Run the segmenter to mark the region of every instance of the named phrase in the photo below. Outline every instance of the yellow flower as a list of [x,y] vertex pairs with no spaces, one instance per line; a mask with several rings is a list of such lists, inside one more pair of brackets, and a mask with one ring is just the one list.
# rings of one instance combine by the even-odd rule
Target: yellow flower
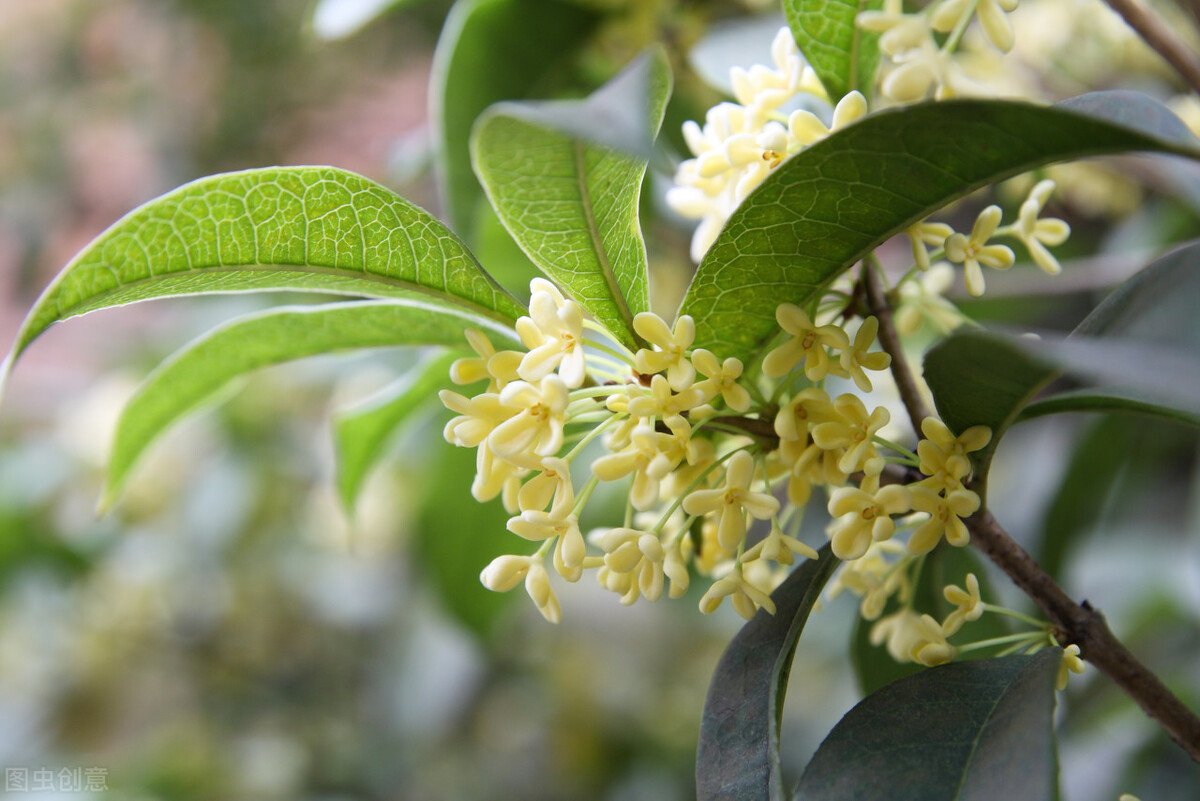
[[885,407],[878,407],[868,415],[865,405],[855,395],[843,394],[834,401],[833,405],[841,420],[818,423],[812,428],[811,435],[815,444],[824,450],[847,449],[838,459],[837,466],[840,471],[847,474],[859,469],[863,469],[874,475],[883,467],[871,438],[890,421],[890,414]]
[[581,386],[586,374],[582,327],[582,309],[578,304],[565,298],[550,282],[536,277],[531,282],[530,314],[517,319],[515,328],[529,352],[524,355],[518,368],[518,376],[525,381],[533,383],[539,382],[557,368],[564,384],[571,389]]
[[540,510],[528,510],[508,520],[507,529],[525,539],[537,542],[557,537],[562,549],[561,557],[563,565],[568,568],[574,568],[583,564],[586,553],[586,544],[579,529],[577,516],[571,513],[561,514],[548,513]]
[[744,412],[750,408],[751,400],[748,391],[737,383],[737,379],[742,375],[743,365],[739,359],[731,357],[721,362],[709,350],[699,349],[692,354],[692,361],[696,370],[707,379],[693,385],[704,393],[706,402],[713,399],[719,394],[731,410]]
[[945,424],[933,417],[928,417],[921,421],[921,429],[925,438],[918,443],[917,450],[920,471],[931,478],[921,483],[951,492],[961,486],[962,481],[970,475],[971,463],[966,454],[981,450],[990,442],[992,432],[987,426],[971,426],[956,437]]
[[809,426],[824,422],[835,421],[840,418],[825,390],[810,388],[800,392],[781,407],[774,420],[774,430],[781,440],[806,443],[809,441]]
[[597,544],[605,551],[604,565],[611,571],[618,574],[630,574],[636,580],[638,592],[652,602],[661,598],[664,585],[664,568],[667,552],[658,536],[652,533],[621,527],[610,529],[599,537]]
[[872,493],[857,487],[840,487],[831,493],[827,511],[836,519],[829,528],[834,554],[844,560],[857,559],[866,553],[871,543],[889,539],[894,533],[894,522],[890,516],[909,511],[912,498],[908,489],[898,485],[886,485]]
[[693,319],[688,315],[682,315],[676,322],[673,332],[658,315],[648,312],[641,312],[634,317],[633,326],[636,333],[658,349],[653,351],[642,349],[635,354],[635,366],[640,374],[649,375],[665,372],[672,388],[679,392],[693,383],[694,369],[686,354],[695,337],[695,327]]
[[659,436],[651,426],[640,425],[631,433],[629,446],[622,451],[597,458],[592,464],[592,473],[602,481],[615,481],[633,473],[634,478],[630,493],[630,501],[635,509],[647,510],[659,499],[659,478],[650,469],[656,458],[660,456]]
[[673,392],[667,378],[660,374],[655,374],[651,380],[649,394],[630,398],[627,406],[629,414],[639,418],[661,417],[668,423],[675,418],[682,419],[682,412],[688,411],[704,403],[706,399],[704,391],[695,386],[691,386],[677,393]]
[[960,489],[952,491],[944,498],[928,487],[918,485],[911,488],[913,510],[930,514],[929,518],[915,530],[908,543],[908,553],[915,555],[925,554],[932,550],[944,536],[951,545],[962,547],[969,543],[970,535],[962,519],[975,513],[980,505],[980,497],[970,490]]
[[528,480],[520,489],[517,501],[518,507],[522,510],[543,510],[552,503],[551,514],[566,515],[576,503],[568,463],[557,457],[545,457],[542,461],[542,471]]
[[880,351],[869,353],[869,349],[875,341],[879,326],[877,318],[872,316],[865,318],[855,336],[853,343],[841,353],[840,364],[843,372],[851,377],[861,391],[870,392],[873,386],[863,370],[868,369],[878,371],[887,369],[891,361],[890,354]]
[[955,585],[947,585],[943,590],[943,595],[948,602],[956,605],[956,609],[949,614],[941,626],[947,636],[951,636],[959,630],[964,622],[977,620],[982,616],[984,609],[977,577],[972,572],[966,575],[966,589],[961,588]]
[[946,257],[951,261],[964,264],[966,285],[969,293],[977,297],[984,293],[985,285],[981,265],[997,269],[1007,269],[1013,265],[1015,257],[1011,249],[1003,245],[988,245],[987,242],[995,232],[1000,223],[1002,212],[998,206],[992,205],[981,211],[976,220],[969,238],[964,234],[956,233],[947,238],[945,244]]
[[753,617],[758,608],[766,609],[770,614],[774,614],[776,608],[769,594],[755,585],[744,577],[742,566],[738,564],[731,573],[719,579],[712,584],[701,599],[699,606],[702,614],[709,614],[717,609],[724,598],[729,597],[734,609],[744,618],[748,620]]
[[566,384],[557,374],[546,375],[537,386],[524,381],[511,382],[500,392],[500,403],[516,413],[498,425],[487,436],[488,447],[499,457],[519,466],[535,468],[541,467],[541,457],[555,455],[562,446],[566,409],[569,399]]
[[931,223],[923,220],[907,228],[905,232],[909,237],[915,264],[920,270],[926,271],[931,268],[927,245],[937,248],[943,247],[946,239],[954,233],[953,229],[945,223]]
[[1072,644],[1063,649],[1062,657],[1057,676],[1056,689],[1060,691],[1066,688],[1070,673],[1081,674],[1085,671],[1086,665],[1080,657],[1080,649],[1078,645]]
[[1035,185],[1029,196],[1020,208],[1018,220],[1013,232],[1025,246],[1034,262],[1045,272],[1052,275],[1061,272],[1061,266],[1055,257],[1047,250],[1046,246],[1057,246],[1066,241],[1070,233],[1070,227],[1065,221],[1055,218],[1037,218],[1055,186],[1054,180],[1046,179]]
[[856,90],[848,93],[838,102],[834,110],[831,123],[828,127],[812,112],[805,110],[797,110],[792,112],[788,120],[788,129],[792,138],[804,146],[809,146],[827,137],[831,132],[842,129],[865,116],[867,112],[867,101],[861,93]]
[[561,619],[561,610],[558,600],[551,587],[544,567],[537,557],[509,555],[503,555],[493,560],[482,572],[480,578],[485,587],[494,591],[504,592],[512,589],[524,578],[526,591],[546,620],[557,624]]
[[449,374],[452,381],[460,385],[471,384],[484,379],[490,379],[486,392],[497,393],[505,384],[518,378],[517,369],[524,355],[517,351],[496,351],[491,342],[479,329],[471,328],[464,332],[469,344],[476,353],[477,357],[466,357],[455,360],[450,366]]
[[794,561],[793,553],[809,559],[815,559],[819,557],[817,551],[806,544],[801,542],[795,538],[785,534],[779,526],[775,525],[771,529],[769,534],[744,553],[743,562],[750,562],[760,558],[786,565],[791,565]]
[[957,652],[954,646],[950,645],[946,639],[946,633],[938,622],[931,616],[927,614],[921,616],[917,627],[917,640],[910,647],[910,655],[913,660],[928,667],[936,666],[953,660]]
[[803,362],[806,376],[812,381],[819,381],[829,373],[832,365],[826,348],[831,347],[839,350],[849,346],[849,338],[841,328],[833,325],[816,326],[803,310],[789,302],[777,306],[776,319],[781,328],[793,337],[768,353],[762,364],[763,374],[770,378],[780,378]]
[[717,534],[717,540],[721,547],[729,551],[735,551],[744,540],[746,529],[746,515],[759,519],[768,519],[779,511],[779,501],[768,493],[751,491],[750,487],[754,476],[754,458],[745,450],[735,453],[726,466],[724,488],[694,491],[683,499],[683,508],[688,514],[697,516],[720,512]]
[[1013,27],[1005,12],[1011,12],[1018,7],[1018,0],[944,0],[935,9],[930,18],[931,27],[941,33],[948,33],[961,23],[963,16],[974,11],[986,36],[997,49],[1006,52],[1012,49],[1014,41]]

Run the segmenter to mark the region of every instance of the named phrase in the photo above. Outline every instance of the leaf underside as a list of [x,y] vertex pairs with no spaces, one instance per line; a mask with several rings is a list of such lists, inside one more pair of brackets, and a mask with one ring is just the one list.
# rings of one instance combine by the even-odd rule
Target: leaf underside
[[238,318],[201,336],[160,364],[147,378],[127,405],[118,420],[110,461],[104,504],[114,501],[139,456],[166,428],[235,378],[264,367],[319,354],[353,349],[410,345],[463,345],[463,330],[469,326],[482,329],[499,345],[514,345],[513,333],[504,327],[459,311],[414,300],[393,300],[332,303],[318,306],[284,307]]

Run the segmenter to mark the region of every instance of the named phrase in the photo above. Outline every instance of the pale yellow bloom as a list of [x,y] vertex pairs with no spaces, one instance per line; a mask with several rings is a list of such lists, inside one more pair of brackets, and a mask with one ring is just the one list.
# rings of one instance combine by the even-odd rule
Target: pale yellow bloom
[[1057,246],[1066,241],[1070,233],[1070,227],[1065,221],[1055,218],[1039,218],[1042,208],[1056,186],[1054,180],[1046,179],[1036,185],[1021,206],[1017,223],[1013,230],[1014,235],[1024,244],[1036,265],[1048,274],[1058,274],[1061,270],[1061,266],[1055,257],[1048,251],[1046,246]]
[[806,443],[809,441],[809,428],[818,423],[838,420],[839,416],[826,392],[817,388],[809,388],[800,392],[781,407],[774,420],[774,430],[781,440]]
[[747,579],[744,575],[742,567],[739,563],[731,573],[719,579],[712,584],[701,599],[699,607],[702,614],[710,614],[718,607],[724,598],[729,597],[734,609],[744,618],[748,620],[753,617],[758,608],[766,609],[770,615],[775,613],[775,606],[770,594]]
[[650,468],[660,454],[659,445],[659,436],[651,426],[640,425],[631,432],[629,445],[624,450],[597,458],[592,464],[592,473],[602,481],[616,481],[632,473],[634,478],[630,493],[630,501],[635,509],[648,510],[659,498],[659,476]]
[[967,454],[983,449],[991,440],[991,429],[985,426],[971,426],[957,437],[941,421],[928,416],[920,425],[925,438],[918,443],[917,450],[920,471],[931,478],[921,482],[934,488],[952,491],[961,486],[961,482],[971,474],[971,464]]
[[875,341],[879,326],[877,318],[871,316],[864,319],[851,344],[843,350],[840,356],[840,363],[843,373],[849,375],[862,392],[871,392],[872,385],[864,370],[873,370],[878,371],[887,369],[891,362],[891,355],[882,351],[868,352]]
[[476,353],[477,357],[466,357],[455,360],[450,367],[449,374],[452,381],[460,385],[471,384],[488,378],[489,382],[486,393],[498,393],[505,384],[518,378],[517,369],[524,354],[517,351],[496,351],[490,340],[478,329],[471,328],[464,332],[468,343]]
[[964,264],[966,285],[969,293],[974,296],[980,296],[986,291],[981,265],[997,269],[1008,269],[1016,260],[1011,249],[1003,245],[992,245],[986,244],[998,228],[1002,215],[1000,207],[992,204],[979,213],[969,237],[960,233],[956,233],[947,238],[945,244],[946,257],[953,262]]
[[889,598],[894,594],[908,592],[911,583],[908,571],[897,567],[898,563],[888,560],[887,556],[897,556],[904,553],[903,546],[893,541],[874,542],[861,557],[844,563],[830,585],[829,597],[835,597],[843,590],[848,590],[861,598],[860,613],[864,620],[873,621],[880,616]]
[[871,438],[890,421],[890,414],[885,407],[878,407],[869,414],[864,404],[855,395],[843,394],[836,399],[833,405],[839,416],[838,420],[819,423],[811,428],[811,436],[816,445],[825,450],[846,449],[836,464],[842,473],[850,473],[861,468],[871,474],[877,474],[882,465]]
[[582,309],[577,303],[564,297],[550,282],[536,277],[531,282],[530,314],[517,319],[515,328],[529,352],[524,355],[518,368],[519,378],[531,383],[538,383],[557,368],[566,387],[575,388],[582,385],[586,372],[582,327]]
[[551,515],[561,515],[569,513],[575,502],[575,498],[568,463],[559,457],[546,457],[542,459],[542,470],[523,484],[518,494],[517,505],[520,510],[544,510],[551,504]]
[[943,247],[947,238],[955,232],[947,223],[933,223],[923,220],[906,229],[905,233],[909,237],[915,264],[920,270],[925,271],[929,270],[931,265],[927,246],[938,248]]
[[803,109],[794,111],[789,115],[788,128],[791,138],[804,146],[809,146],[827,137],[831,132],[839,130],[857,121],[867,114],[867,101],[861,93],[856,90],[848,93],[836,104],[831,122],[828,127],[813,113]]
[[689,387],[677,393],[673,392],[667,378],[659,373],[652,377],[648,394],[630,398],[627,408],[630,414],[639,418],[662,417],[666,423],[675,418],[682,418],[682,413],[702,404],[706,400],[704,391],[694,386]]
[[730,409],[739,412],[746,412],[752,403],[748,391],[736,382],[743,372],[743,364],[738,358],[730,357],[720,362],[716,356],[706,349],[697,349],[691,357],[696,370],[707,380],[698,382],[693,386],[704,393],[705,400],[709,401],[720,395]]
[[970,490],[960,489],[949,492],[945,498],[928,487],[917,485],[912,488],[912,510],[929,514],[929,518],[915,530],[908,543],[908,552],[914,555],[925,554],[932,550],[944,536],[949,544],[961,547],[969,544],[970,535],[962,519],[975,513],[980,505],[980,497]]
[[829,374],[832,365],[827,348],[843,349],[849,346],[849,338],[841,328],[833,325],[816,326],[803,310],[790,303],[779,304],[776,310],[776,319],[781,328],[793,337],[768,353],[763,362],[763,374],[770,378],[780,378],[803,362],[806,376],[812,381],[819,381]]
[[[664,586],[664,568],[667,552],[658,536],[652,533],[622,527],[610,529],[598,538],[598,545],[605,551],[604,564],[610,571],[619,574],[629,574],[636,581],[638,592],[652,602],[661,598]],[[627,588],[623,595],[630,594]]]
[[759,519],[768,519],[779,511],[779,501],[768,493],[752,491],[750,487],[754,479],[755,464],[752,456],[745,450],[734,453],[727,464],[723,488],[694,491],[683,499],[683,508],[688,514],[698,516],[720,512],[717,533],[717,540],[721,547],[729,551],[735,551],[744,540],[746,531],[746,515]]
[[569,512],[557,515],[539,510],[526,510],[516,517],[510,518],[507,524],[508,530],[527,540],[538,542],[557,537],[563,549],[561,555],[563,564],[569,569],[582,565],[586,554],[586,544],[579,529],[577,516]]
[[946,636],[951,636],[959,630],[964,622],[977,620],[982,616],[984,609],[977,577],[972,573],[968,573],[966,577],[966,588],[961,588],[956,585],[947,585],[943,590],[943,595],[949,603],[955,604],[956,609],[948,615],[942,625]]
[[1063,648],[1062,659],[1059,668],[1056,681],[1056,689],[1060,691],[1066,688],[1070,673],[1081,674],[1085,671],[1086,665],[1080,657],[1080,649],[1078,645],[1072,644]]
[[889,539],[894,534],[895,524],[890,515],[907,512],[911,507],[911,494],[907,488],[897,485],[886,485],[871,493],[859,487],[840,487],[831,493],[828,505],[829,514],[835,518],[829,529],[834,554],[844,560],[857,559],[866,553],[871,543]]
[[923,320],[928,320],[938,334],[946,334],[959,326],[965,318],[955,305],[942,296],[953,285],[954,273],[948,262],[940,261],[923,274],[901,285],[899,304],[895,314],[895,325],[900,335],[910,335],[917,332]]
[[540,467],[541,457],[555,455],[562,446],[566,409],[569,399],[565,382],[557,375],[551,374],[544,377],[537,386],[524,381],[509,383],[499,394],[500,403],[517,413],[495,427],[487,436],[488,447],[498,456],[516,465],[533,468]]
[[494,591],[507,591],[512,589],[523,579],[528,594],[545,619],[555,624],[561,621],[561,609],[557,598],[550,585],[548,576],[539,558],[527,556],[504,555],[496,558],[482,571],[480,578],[485,587]]
[[765,537],[744,553],[743,562],[750,562],[760,558],[786,565],[791,565],[794,561],[794,554],[809,559],[819,558],[816,550],[795,538],[785,534],[779,526],[775,525]]
[[633,326],[636,333],[658,349],[654,350],[640,349],[635,356],[635,366],[639,373],[648,375],[665,372],[672,388],[679,392],[692,384],[694,376],[693,366],[686,356],[695,336],[695,326],[692,316],[683,315],[677,320],[673,332],[661,318],[650,312],[642,312],[634,317]]
[[921,616],[917,627],[918,637],[916,642],[910,646],[910,655],[912,660],[928,667],[936,666],[953,660],[957,652],[956,648],[947,642],[946,633],[938,622],[931,616],[927,614]]
[[986,36],[996,48],[1004,52],[1011,50],[1014,42],[1013,27],[1005,12],[1015,11],[1018,4],[1017,0],[943,0],[934,10],[930,18],[930,23],[935,30],[942,33],[950,33],[961,21],[963,16],[974,11]]

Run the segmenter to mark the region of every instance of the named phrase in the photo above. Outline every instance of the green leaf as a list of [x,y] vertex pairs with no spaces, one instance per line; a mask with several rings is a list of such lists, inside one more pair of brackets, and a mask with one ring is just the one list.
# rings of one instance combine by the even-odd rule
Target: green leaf
[[597,15],[572,4],[534,0],[468,0],[455,4],[445,22],[434,56],[430,89],[430,118],[435,128],[440,190],[450,219],[460,233],[473,236],[473,213],[483,193],[472,171],[469,149],[470,131],[477,117],[490,105],[498,101],[527,98],[550,79],[575,52],[597,22]]
[[1059,577],[1066,562],[1065,557],[1074,543],[1097,524],[1107,512],[1112,491],[1128,467],[1137,441],[1143,433],[1138,422],[1122,416],[1106,416],[1095,422],[1080,438],[1055,494],[1044,515],[1037,562],[1051,577]]
[[889,685],[855,705],[823,742],[802,777],[796,798],[802,801],[952,801],[1052,801],[1057,798],[1057,758],[1053,729],[1054,685],[1062,653],[1058,648],[1047,648],[1035,655],[952,663],[926,670]]
[[924,379],[932,391],[940,418],[955,434],[975,425],[984,425],[992,429],[992,438],[985,448],[971,455],[975,473],[976,490],[985,498],[986,479],[995,450],[1008,427],[1013,423],[1019,410],[1061,373],[1059,369],[1049,362],[1032,356],[1013,339],[977,330],[956,332],[927,352],[924,362]]
[[[929,614],[941,622],[955,607],[944,598],[943,590],[949,583],[964,587],[967,573],[974,573],[979,581],[981,598],[993,601],[997,598],[988,579],[986,569],[973,549],[953,546],[942,542],[924,558],[913,594],[912,607],[918,614]],[[901,663],[894,660],[883,643],[877,646],[870,643],[870,630],[875,623],[858,617],[852,639],[851,655],[862,693],[868,695],[893,681],[926,669],[921,665],[911,662]],[[1011,630],[1003,617],[985,613],[979,620],[966,622],[951,640],[957,644],[976,642],[1010,634]],[[883,612],[881,618],[899,611],[901,605],[894,596]],[[986,658],[992,655],[987,648],[965,654],[966,659]]]
[[525,310],[479,266],[472,254],[450,231],[424,211],[367,178],[329,167],[257,169],[202,178],[149,202],[122,218],[80,252],[38,299],[23,324],[0,378],[32,340],[55,322],[98,309],[156,298],[202,293],[278,290],[298,290],[377,297],[422,296],[508,325]]
[[473,326],[483,330],[498,344],[514,344],[514,332],[501,325],[449,308],[416,300],[401,300],[346,302],[312,306],[279,308],[233,320],[201,336],[160,364],[149,376],[123,410],[116,429],[103,505],[114,501],[136,460],[161,432],[230,381],[256,369],[314,355],[351,349],[406,345],[463,344],[463,329]]
[[[586,100],[528,104],[505,103],[494,106],[478,121],[472,140],[472,158],[487,195],[502,222],[536,265],[571,294],[588,312],[626,346],[636,348],[638,339],[632,328],[632,316],[649,308],[646,252],[638,221],[638,204],[647,161],[628,152],[639,150],[647,153],[661,122],[670,88],[670,72],[661,49],[644,55]],[[575,137],[586,131],[603,132],[607,147]]]
[[[1200,148],[1166,125],[1154,135],[1091,115],[1094,105],[1103,114],[1106,97],[1080,96],[1070,109],[996,100],[955,100],[881,111],[835,133],[782,163],[736,210],[701,263],[680,311],[697,320],[696,346],[747,361],[776,333],[775,308],[784,301],[803,306],[822,294],[831,281],[881,243],[954,200],[988,184],[1051,162],[1097,155],[1135,151],[1174,153],[1200,159]],[[1148,97],[1133,93],[1126,106],[1152,120],[1162,107]]]
[[775,616],[761,610],[734,638],[719,661],[710,684],[701,724],[696,773],[698,799],[783,798],[783,789],[779,751],[779,727],[787,681],[795,648],[808,616],[838,562],[826,544],[817,560],[807,561],[791,573],[772,595],[776,606]]
[[860,90],[869,95],[878,62],[878,35],[860,29],[854,24],[858,12],[882,9],[882,0],[784,0],[784,11],[798,47],[820,79],[834,104],[852,90]]
[[1180,409],[1164,405],[1139,389],[1126,387],[1101,390],[1089,389],[1065,391],[1034,401],[1020,410],[1013,423],[1019,423],[1047,415],[1074,412],[1120,413],[1154,418],[1200,428],[1200,412]]
[[344,509],[349,513],[353,512],[361,488],[370,471],[384,454],[389,440],[399,427],[434,397],[439,390],[450,385],[449,367],[459,354],[451,352],[436,355],[419,364],[401,378],[360,403],[336,413],[333,418],[336,465],[336,484]]

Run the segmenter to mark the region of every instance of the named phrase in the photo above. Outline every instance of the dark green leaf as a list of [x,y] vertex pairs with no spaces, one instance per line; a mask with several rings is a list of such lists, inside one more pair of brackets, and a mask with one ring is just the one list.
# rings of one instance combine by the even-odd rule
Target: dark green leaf
[[525,310],[482,269],[468,249],[444,226],[422,210],[383,187],[353,173],[325,167],[265,168],[213,176],[189,183],[132,211],[89,244],[41,295],[24,322],[0,378],[29,343],[53,323],[94,310],[148,299],[201,293],[278,290],[297,290],[378,297],[422,296],[503,323],[511,323]]
[[469,151],[470,131],[477,117],[495,101],[529,98],[547,74],[567,60],[594,26],[598,16],[573,4],[532,0],[470,0],[456,3],[445,23],[435,52],[430,91],[430,119],[434,122],[442,197],[450,219],[464,237],[469,233],[476,204],[482,193],[471,167]]
[[[979,582],[981,595],[985,601],[995,601],[997,597],[989,582],[986,569],[973,549],[953,546],[942,542],[924,558],[914,590],[912,608],[919,614],[929,614],[941,622],[955,607],[944,598],[943,588],[951,583],[964,588],[967,574],[974,573]],[[921,665],[912,662],[900,663],[892,658],[884,644],[872,645],[869,636],[873,622],[860,618],[856,621],[851,654],[863,695],[869,695],[889,683],[924,669]],[[985,613],[979,620],[965,622],[962,627],[951,639],[952,644],[965,644],[1007,635],[1012,632],[1002,616]],[[985,658],[992,655],[996,649],[981,649],[968,653],[964,658]],[[898,612],[901,604],[894,597],[880,617]]]
[[103,503],[114,501],[137,458],[162,431],[233,379],[260,368],[318,354],[349,349],[426,344],[461,345],[464,341],[463,330],[473,326],[486,332],[497,344],[512,345],[514,334],[510,329],[453,309],[415,300],[347,302],[313,306],[279,308],[237,319],[204,334],[166,360],[150,374],[122,412],[115,435]]
[[996,447],[1017,414],[1042,388],[1059,375],[1059,370],[1051,363],[1031,355],[1012,338],[975,330],[957,332],[927,352],[924,363],[924,377],[931,390],[941,419],[955,434],[975,425],[984,425],[992,429],[992,439],[984,449],[972,455],[978,488],[982,496],[990,463]]
[[1057,796],[1057,758],[1053,731],[1054,685],[1061,656],[1059,648],[1047,648],[1036,655],[958,662],[932,668],[888,685],[855,706],[825,739],[802,777],[796,798],[802,801],[1030,801],[1053,801]]
[[[479,120],[472,138],[472,159],[491,202],[506,228],[538,267],[568,291],[589,312],[627,346],[635,349],[638,339],[632,329],[632,316],[648,309],[646,252],[638,221],[638,204],[647,160],[628,154],[631,149],[647,150],[660,125],[671,83],[665,54],[658,49],[645,55],[585,101],[495,105]],[[587,142],[561,131],[567,127],[575,133],[602,131],[609,147]]]
[[701,727],[697,759],[697,790],[699,799],[733,799],[783,798],[783,788],[779,755],[779,726],[787,680],[795,648],[809,613],[838,562],[826,544],[817,560],[807,561],[789,575],[772,596],[777,608],[774,616],[761,610],[734,638],[719,661],[708,691]]
[[413,368],[404,376],[361,403],[336,413],[333,418],[336,465],[336,484],[344,509],[349,513],[353,512],[359,492],[367,476],[385,452],[386,446],[398,428],[419,409],[436,397],[436,392],[450,384],[449,367],[458,354],[451,352],[436,355]]
[[1127,387],[1102,390],[1088,389],[1064,391],[1035,401],[1021,409],[1014,422],[1019,423],[1046,415],[1073,412],[1091,412],[1129,414],[1154,418],[1200,428],[1200,412],[1183,410],[1162,404],[1142,390]]
[[1050,576],[1059,577],[1065,562],[1065,557],[1075,541],[1094,527],[1108,510],[1110,493],[1129,464],[1131,453],[1141,433],[1139,422],[1122,416],[1107,416],[1097,421],[1079,440],[1059,486],[1045,514],[1037,562]]
[[820,79],[833,103],[852,90],[862,90],[869,95],[878,61],[878,35],[858,29],[854,21],[860,11],[882,9],[882,0],[784,0],[784,10],[797,45]]
[[[696,346],[748,361],[776,331],[775,308],[784,301],[802,306],[822,293],[835,278],[885,240],[952,201],[983,186],[1048,163],[1096,155],[1137,151],[1169,152],[1200,159],[1200,147],[1125,127],[1090,114],[1099,99],[1077,99],[1076,110],[995,100],[955,100],[881,111],[841,130],[792,157],[773,172],[737,209],[701,263],[680,311],[694,316],[697,326]],[[1144,95],[1133,95],[1126,106],[1148,117],[1161,106]]]

